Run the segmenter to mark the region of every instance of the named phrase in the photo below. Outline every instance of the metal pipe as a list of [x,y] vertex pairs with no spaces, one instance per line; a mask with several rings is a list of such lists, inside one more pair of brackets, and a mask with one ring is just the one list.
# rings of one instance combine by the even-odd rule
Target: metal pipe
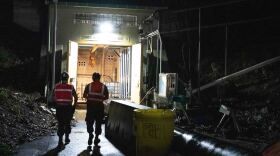
[[126,95],[126,85],[125,87],[126,83],[126,71],[125,60],[126,62],[125,58],[126,52],[126,48],[123,54],[123,70],[124,68],[123,73],[123,82],[124,96],[125,100],[127,98]]
[[128,48],[126,51],[125,59],[126,73],[126,96],[128,99]]
[[157,37],[157,42],[156,46],[157,50],[156,49],[157,53],[157,57],[156,68],[156,93],[158,90],[158,84],[159,74],[158,70],[159,62],[159,56],[158,58],[159,54],[159,37]]
[[128,50],[127,59],[128,68],[127,81],[127,85],[128,87],[127,90],[128,88],[127,92],[127,96],[130,97],[130,71],[131,67],[130,54],[130,50]]
[[[51,23],[52,25],[51,20],[51,7],[49,2],[48,5],[49,3],[48,10],[48,36],[47,40],[48,42],[46,62],[46,68],[45,66],[46,73],[45,86],[46,84],[45,92],[46,90],[45,94],[46,92],[45,96],[49,95],[50,90],[51,92],[50,83],[50,76],[49,78],[50,74],[49,71],[50,67],[50,63],[51,49]],[[47,99],[47,103],[49,103],[49,98],[45,98]]]
[[52,89],[54,89],[55,83],[55,79],[56,63],[56,38],[57,22],[57,4],[58,0],[53,0],[54,6],[54,12],[53,27],[53,48],[52,46],[53,50],[52,48],[53,56],[53,60],[52,64],[53,62],[52,71]]
[[128,73],[127,68],[128,70],[127,65],[127,49],[126,49],[124,57],[124,64],[125,70],[124,70],[125,84],[124,82],[125,86],[125,97],[127,100],[127,71]]
[[52,31],[51,27],[52,21],[51,23],[52,18],[51,20],[51,13],[50,15],[51,11],[51,7],[49,5],[48,10],[48,49],[47,49],[49,54],[50,52],[51,54],[51,29]]
[[227,59],[228,55],[227,57],[228,53],[228,27],[226,24],[225,29],[225,60],[224,71],[225,69],[224,73],[225,77],[227,74]]
[[127,70],[126,61],[126,56],[127,48],[124,53],[124,59],[123,63],[124,69],[124,95],[125,99],[127,99],[126,88],[126,74]]
[[198,29],[198,64],[197,69],[198,67],[197,71],[198,69],[198,76],[197,74],[198,78],[197,76],[198,80],[198,97],[200,100],[200,67],[201,51],[201,42],[200,44],[201,40],[201,10],[199,7],[199,14]]
[[146,92],[146,93],[142,99],[140,100],[140,104],[144,101],[146,97],[152,93],[154,93],[152,91],[156,88],[152,87]]
[[126,90],[125,86],[126,82],[126,74],[125,76],[126,70],[125,62],[125,58],[126,48],[123,53],[123,88],[124,98],[126,98]]
[[192,93],[193,94],[197,92],[200,88],[200,90],[204,90],[211,87],[221,83],[227,80],[235,77],[240,76],[255,70],[263,67],[270,64],[280,61],[280,56],[278,56],[273,58],[262,62],[250,67],[237,72],[226,76],[218,79],[201,87],[198,89],[198,88],[193,90]]
[[127,95],[129,99],[130,92],[129,94],[130,90],[130,51],[128,47],[127,60],[127,65],[128,67],[127,71],[128,69],[127,74]]
[[129,75],[129,65],[128,56],[129,58],[128,54],[128,50],[127,48],[126,61],[127,70],[126,75],[126,89],[127,99],[128,97],[128,83],[129,83],[128,81],[129,77],[128,79]]
[[156,30],[152,32],[147,35],[143,38],[142,39],[152,38],[154,36],[158,35],[158,30]]
[[[147,53],[149,50],[149,39],[147,39],[146,51],[146,55],[147,59],[146,67],[145,70],[146,68],[145,75],[146,73],[145,79],[146,85],[145,90],[147,91],[148,88],[150,83],[148,82],[149,70],[149,53]],[[141,100],[140,103],[141,105]]]
[[206,135],[186,130],[178,129],[180,128],[175,128],[174,133],[173,141],[171,145],[171,150],[175,153],[181,155],[200,155],[215,156],[219,155],[220,156],[239,156],[244,155],[253,156],[257,156],[261,155],[257,152],[259,151],[254,151],[251,149],[239,146],[235,144],[230,143],[226,141],[220,140],[213,137],[210,137]]
[[130,96],[131,94],[131,50],[132,49],[128,48],[128,98],[132,97]]
[[130,76],[129,74],[130,78],[130,99],[131,97],[131,83],[132,69],[132,48],[130,48]]
[[120,55],[119,59],[119,63],[120,75],[119,79],[120,78],[119,80],[120,84],[119,90],[120,92],[120,98],[122,98],[122,92],[121,88],[122,80],[122,76],[121,71],[122,73],[121,59],[121,51],[120,54],[118,55]]
[[152,45],[153,36],[157,36],[157,44],[156,46],[157,50],[156,48],[157,53],[157,57],[156,70],[156,91],[158,91],[158,77],[159,71],[161,74],[162,70],[162,40],[161,36],[159,32],[159,30],[156,30],[152,32],[147,35],[143,38],[141,39],[147,39],[148,41],[150,37],[151,39],[151,43]]
[[152,54],[153,51],[153,38],[151,36],[150,41],[151,41],[150,44],[150,48]]
[[120,49],[119,58],[119,76],[120,74],[119,81],[119,96],[121,99],[121,84],[122,80],[121,71],[122,71],[121,66],[121,51]]
[[147,39],[146,42],[147,46],[146,47],[146,54],[149,50],[149,39]]
[[162,73],[162,39],[160,33],[158,32],[159,39],[160,43],[160,51],[159,49],[160,55],[160,67],[159,72]]
[[124,76],[125,70],[124,62],[125,48],[122,53],[122,90],[123,98],[125,98],[125,74]]
[[188,90],[189,88],[189,95],[190,93],[189,98],[189,105],[193,104],[192,103],[192,93],[191,95],[192,91],[192,81],[191,83],[192,78],[191,65],[191,51],[189,47],[189,83],[188,81],[189,85],[188,83],[189,87]]
[[123,72],[124,76],[123,74],[124,78],[124,98],[126,99],[127,98],[126,93],[126,74],[127,70],[126,63],[126,53],[127,49],[125,49],[123,57],[124,58],[123,62],[123,66],[124,70]]
[[158,23],[157,34],[159,38],[160,42],[159,45],[160,43],[159,47],[160,45],[159,49],[160,55],[160,57],[159,60],[160,58],[159,67],[160,65],[159,69],[159,73],[162,73],[162,39],[159,32],[160,32],[160,16],[158,16]]

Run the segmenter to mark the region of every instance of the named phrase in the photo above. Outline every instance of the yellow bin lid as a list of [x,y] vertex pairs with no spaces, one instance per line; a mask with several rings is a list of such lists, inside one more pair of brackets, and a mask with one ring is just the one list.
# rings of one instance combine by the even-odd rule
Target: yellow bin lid
[[173,119],[175,118],[175,113],[168,109],[135,109],[134,112],[135,118],[142,119],[140,118],[145,119],[154,119],[158,118]]

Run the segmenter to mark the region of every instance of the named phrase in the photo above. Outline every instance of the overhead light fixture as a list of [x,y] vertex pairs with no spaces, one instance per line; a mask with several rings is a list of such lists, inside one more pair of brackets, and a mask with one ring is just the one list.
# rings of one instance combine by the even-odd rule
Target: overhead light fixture
[[103,22],[105,23],[101,23],[99,26],[99,29],[100,33],[109,33],[113,32],[113,25],[109,22]]

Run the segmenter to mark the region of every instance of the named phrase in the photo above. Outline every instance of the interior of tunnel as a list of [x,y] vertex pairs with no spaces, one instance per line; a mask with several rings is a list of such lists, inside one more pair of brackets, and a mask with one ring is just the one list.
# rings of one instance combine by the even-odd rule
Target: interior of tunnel
[[112,87],[111,93],[111,97],[115,96],[116,97],[117,97],[120,91],[119,92],[118,84],[120,81],[120,53],[127,47],[104,45],[94,45],[91,47],[86,47],[80,46],[78,53],[78,58],[77,81],[77,93],[79,97],[79,101],[81,102],[86,99],[82,99],[81,94],[82,96],[85,86],[88,84],[92,81],[92,73],[96,72],[101,74],[101,80],[106,84],[110,85],[111,89]]

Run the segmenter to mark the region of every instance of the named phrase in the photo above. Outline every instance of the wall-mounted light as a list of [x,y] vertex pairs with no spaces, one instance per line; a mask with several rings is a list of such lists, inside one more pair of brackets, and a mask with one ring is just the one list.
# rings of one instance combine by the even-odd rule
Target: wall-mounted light
[[114,29],[113,25],[111,24],[113,23],[107,22],[103,22],[105,23],[101,23],[99,26],[99,29],[100,33],[112,33]]

